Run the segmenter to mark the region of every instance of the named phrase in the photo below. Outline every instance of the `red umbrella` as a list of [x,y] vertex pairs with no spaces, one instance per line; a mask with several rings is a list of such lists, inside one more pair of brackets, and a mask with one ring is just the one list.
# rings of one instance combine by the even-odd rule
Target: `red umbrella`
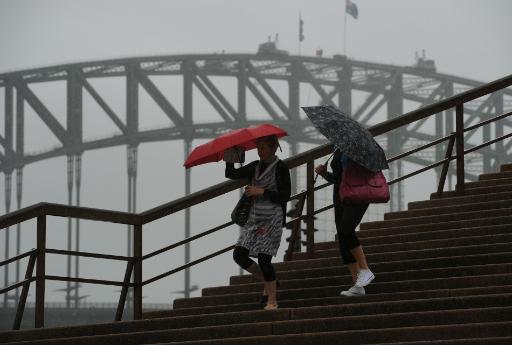
[[278,137],[282,137],[288,135],[285,131],[278,127],[268,124],[263,124],[258,126],[234,130],[227,132],[208,142],[195,148],[186,159],[184,166],[187,168],[198,165],[211,162],[217,162],[221,160],[226,149],[236,146],[240,146],[245,150],[249,150],[256,147],[256,139],[271,135],[275,135]]

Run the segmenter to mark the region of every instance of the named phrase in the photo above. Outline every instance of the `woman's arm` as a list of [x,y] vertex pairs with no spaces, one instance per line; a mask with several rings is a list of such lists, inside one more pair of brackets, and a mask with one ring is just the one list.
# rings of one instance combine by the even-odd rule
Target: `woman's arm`
[[326,180],[331,183],[335,184],[337,180],[335,174],[327,171],[327,168],[325,164],[321,165],[320,165],[315,168],[315,172],[321,176]]
[[324,175],[321,176],[329,182],[333,184],[335,184],[337,182],[337,178],[335,174],[331,172],[327,172],[327,170]]
[[259,161],[254,161],[247,165],[243,166],[239,168],[235,168],[234,163],[230,163],[226,162],[225,175],[226,178],[233,179],[249,179],[249,180],[253,177],[256,165]]

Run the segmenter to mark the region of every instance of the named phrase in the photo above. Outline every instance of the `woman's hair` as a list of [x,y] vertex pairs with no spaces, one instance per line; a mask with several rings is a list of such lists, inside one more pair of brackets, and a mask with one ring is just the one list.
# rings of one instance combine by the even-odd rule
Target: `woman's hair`
[[276,150],[279,145],[278,139],[276,135],[270,135],[268,136],[262,137],[257,139],[257,142],[263,142],[267,144],[270,147]]

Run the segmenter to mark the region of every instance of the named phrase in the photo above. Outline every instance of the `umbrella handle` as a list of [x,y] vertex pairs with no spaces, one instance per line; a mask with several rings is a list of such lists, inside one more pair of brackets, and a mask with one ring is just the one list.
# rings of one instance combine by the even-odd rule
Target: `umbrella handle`
[[319,175],[317,172],[314,179],[314,183],[312,184],[316,184],[317,179]]
[[[333,157],[334,153],[334,151],[328,158],[324,164],[325,165],[327,165],[328,161]],[[314,179],[314,185],[316,182],[319,174],[317,172]]]

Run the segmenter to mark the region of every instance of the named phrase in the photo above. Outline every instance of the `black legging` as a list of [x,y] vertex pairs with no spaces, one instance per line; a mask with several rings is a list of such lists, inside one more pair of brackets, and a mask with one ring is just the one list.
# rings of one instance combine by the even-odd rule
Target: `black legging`
[[[272,256],[271,255],[259,253],[258,256],[258,262],[260,269],[264,276],[264,280],[268,282],[276,280],[276,276],[275,271],[271,263]],[[253,264],[256,264],[253,260],[249,258],[249,250],[245,248],[240,246],[235,246],[233,253],[233,258],[236,263],[241,267],[246,270]]]
[[356,228],[362,219],[369,205],[370,204],[348,204],[336,203],[334,208],[335,216],[335,221],[339,244],[340,251],[342,258],[344,264],[349,264],[357,262],[350,250],[358,247],[360,243],[355,233]]

